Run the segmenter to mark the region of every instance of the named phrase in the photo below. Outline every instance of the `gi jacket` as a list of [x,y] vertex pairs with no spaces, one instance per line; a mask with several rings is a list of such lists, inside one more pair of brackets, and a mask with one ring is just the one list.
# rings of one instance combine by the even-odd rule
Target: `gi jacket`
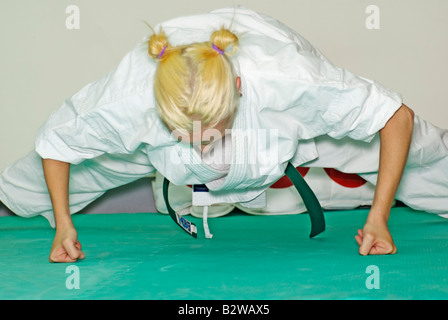
[[[346,70],[334,66],[304,38],[278,21],[244,8],[226,8],[205,14],[183,17],[162,23],[154,29],[163,28],[172,46],[208,41],[212,32],[224,26],[228,27],[239,36],[239,53],[231,59],[236,73],[242,79],[242,95],[231,133],[232,143],[230,171],[225,175],[205,164],[195,150],[173,137],[158,117],[153,89],[153,79],[158,63],[148,56],[146,38],[125,56],[118,67],[101,79],[87,85],[67,100],[39,130],[36,140],[36,151],[42,157],[76,164],[106,154],[130,155],[139,150],[147,155],[149,165],[177,185],[206,184],[212,192],[221,192],[230,201],[239,202],[253,199],[281,177],[288,162],[297,166],[319,157],[314,138],[324,135],[335,139],[348,138],[369,142],[402,104],[400,95],[373,81],[356,76]],[[377,170],[377,164],[359,162],[352,164],[351,172],[371,172]],[[340,162],[345,163],[351,159],[348,153]]]

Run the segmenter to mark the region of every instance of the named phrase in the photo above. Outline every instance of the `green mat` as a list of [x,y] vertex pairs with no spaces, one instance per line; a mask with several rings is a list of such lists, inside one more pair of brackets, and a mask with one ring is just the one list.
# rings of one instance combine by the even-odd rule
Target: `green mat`
[[[214,239],[204,239],[201,219],[188,218],[198,226],[198,240],[189,236],[173,223],[169,216],[155,213],[139,214],[79,215],[73,217],[87,259],[75,264],[52,264],[47,261],[54,234],[44,217],[25,219],[17,217],[0,217],[0,299],[156,299],[160,300],[185,299],[193,300],[238,299],[268,300],[315,299],[448,299],[448,221],[435,215],[404,208],[393,208],[389,225],[398,249],[398,254],[387,256],[359,256],[354,236],[363,225],[369,210],[334,211],[326,212],[327,230],[316,238],[309,239],[310,222],[308,215],[270,216],[251,216],[236,212],[224,217],[208,220]],[[79,282],[79,289],[73,288]],[[380,288],[372,288],[371,283]]]

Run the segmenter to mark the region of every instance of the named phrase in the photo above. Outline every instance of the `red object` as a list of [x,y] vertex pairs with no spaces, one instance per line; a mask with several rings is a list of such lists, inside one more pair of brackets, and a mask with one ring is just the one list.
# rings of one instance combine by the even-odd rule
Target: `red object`
[[[331,180],[344,187],[349,188],[356,188],[360,187],[367,182],[357,174],[350,174],[341,172],[335,169],[329,168],[323,168]],[[272,184],[270,188],[277,189],[290,188],[293,184],[286,175],[283,176],[283,177],[273,184]],[[310,168],[304,167],[295,167],[304,178],[308,172]]]
[[337,183],[342,186],[349,188],[357,188],[365,184],[367,182],[363,178],[356,174],[351,174],[343,173],[337,170],[329,168],[324,168],[325,171],[330,178]]

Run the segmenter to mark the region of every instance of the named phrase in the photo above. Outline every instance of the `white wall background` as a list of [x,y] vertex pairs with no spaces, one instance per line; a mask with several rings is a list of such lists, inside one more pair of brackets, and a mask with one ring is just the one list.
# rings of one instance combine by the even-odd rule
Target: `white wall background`
[[[440,127],[448,128],[448,110],[446,101],[448,65],[446,58],[448,51],[448,1],[442,0],[200,0],[0,0],[0,171],[33,149],[35,133],[52,111],[58,108],[65,98],[76,92],[84,85],[101,77],[116,65],[121,59],[149,30],[141,21],[146,21],[153,25],[178,16],[206,12],[220,7],[240,5],[268,14],[282,21],[300,33],[323,52],[334,64],[344,67],[359,75],[376,80],[402,94],[406,104],[427,120]],[[80,11],[80,29],[70,30],[66,28],[66,8],[70,5],[76,5]],[[369,16],[365,9],[370,5],[376,5],[380,11],[380,29],[369,30],[364,23]]]

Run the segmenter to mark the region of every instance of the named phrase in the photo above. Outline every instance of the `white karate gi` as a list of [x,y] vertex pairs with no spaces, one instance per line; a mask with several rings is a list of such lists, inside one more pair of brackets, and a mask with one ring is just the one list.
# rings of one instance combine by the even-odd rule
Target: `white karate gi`
[[[178,142],[163,125],[157,114],[153,89],[153,79],[157,64],[147,55],[147,45],[144,41],[126,55],[119,65],[105,77],[86,86],[67,100],[60,109],[53,113],[37,134],[35,151],[6,169],[0,177],[0,200],[16,214],[27,217],[42,214],[54,225],[54,218],[42,171],[40,157],[53,159],[71,163],[70,182],[70,212],[75,213],[110,189],[137,180],[157,170],[176,185],[199,184],[206,183],[210,190],[229,202],[246,202],[258,197],[268,187],[282,176],[288,160],[295,165],[330,167],[349,173],[358,173],[374,184],[378,167],[378,132],[402,104],[401,96],[376,82],[359,77],[343,69],[335,67],[308,42],[299,35],[276,20],[243,8],[228,8],[201,15],[182,17],[161,24],[173,46],[209,40],[212,31],[231,24],[232,31],[239,35],[240,51],[232,60],[236,72],[242,79],[242,95],[231,133],[232,161],[229,171],[224,173],[201,161],[200,156],[189,146]],[[416,128],[409,161],[397,198],[415,208],[440,213],[447,212],[448,181],[447,134],[416,117]],[[263,134],[267,139],[267,143],[258,141]]]

